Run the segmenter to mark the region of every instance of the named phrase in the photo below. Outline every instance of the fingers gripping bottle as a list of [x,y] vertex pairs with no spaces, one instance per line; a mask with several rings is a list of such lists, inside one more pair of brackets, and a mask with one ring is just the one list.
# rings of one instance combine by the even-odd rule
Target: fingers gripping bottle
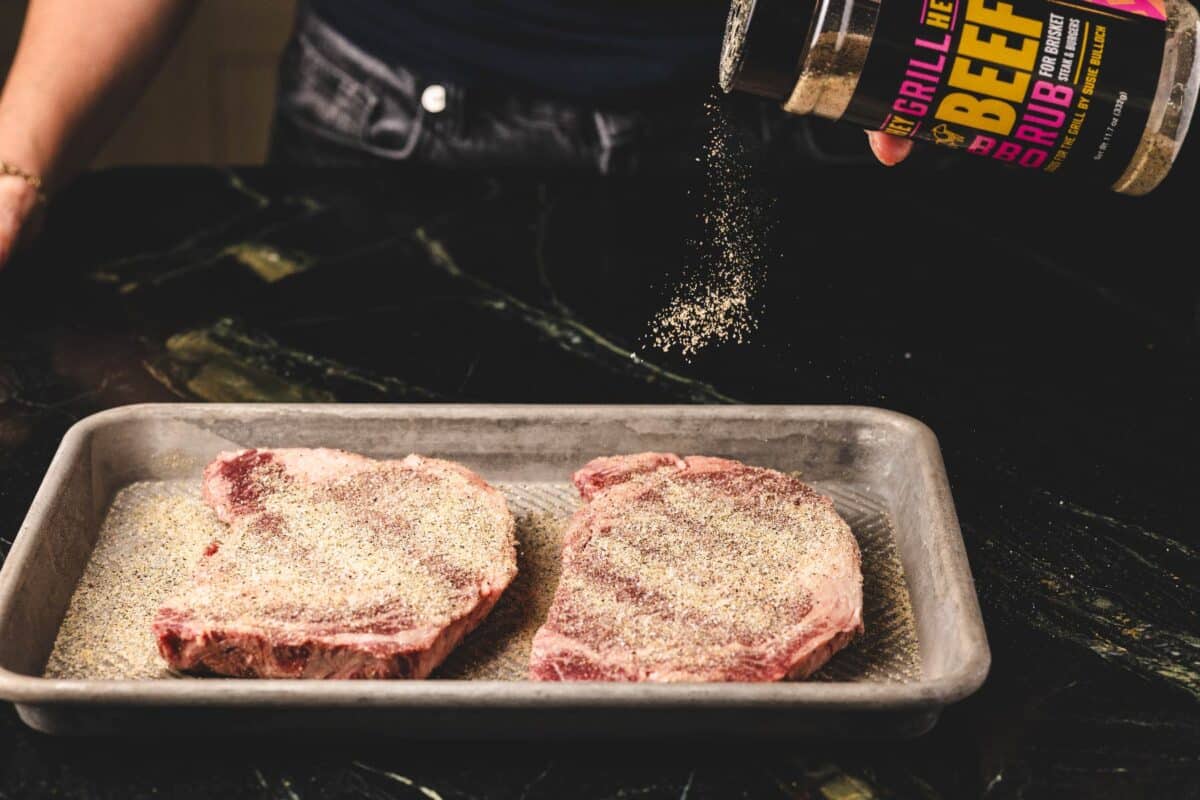
[[1166,177],[1182,145],[1200,86],[1200,17],[1187,0],[733,0],[720,65],[720,84],[725,91],[742,90],[778,100],[789,113],[817,115],[908,138],[924,140],[1025,169],[1092,179],[1130,196],[1147,194]]

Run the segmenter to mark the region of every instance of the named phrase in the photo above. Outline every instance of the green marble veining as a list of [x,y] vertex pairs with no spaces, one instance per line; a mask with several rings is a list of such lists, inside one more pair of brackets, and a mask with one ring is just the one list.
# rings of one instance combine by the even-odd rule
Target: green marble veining
[[254,189],[236,169],[226,168],[224,172],[229,187],[238,194],[249,199],[259,208],[266,208],[272,204],[270,196]]
[[222,341],[225,337],[207,330],[194,330],[174,335],[165,343],[169,362],[156,370],[173,389],[181,387],[193,398],[215,402],[329,402],[335,398],[329,392],[306,386],[281,374],[271,371],[261,360],[250,358]]
[[[236,170],[228,169],[223,172],[228,187],[250,204],[249,208],[226,216],[214,223],[196,229],[165,248],[143,251],[109,260],[95,266],[90,271],[91,281],[102,284],[116,284],[122,294],[131,294],[146,288],[162,286],[183,277],[217,267],[229,259],[248,267],[266,281],[271,282],[312,267],[312,260],[301,254],[283,251],[265,241],[266,237],[279,235],[327,210],[326,206],[310,196],[302,194],[286,194],[275,199],[257,190]],[[247,226],[248,241],[225,244],[221,240],[242,226]]]
[[427,786],[418,783],[411,778],[392,771],[377,768],[355,760],[354,767],[381,776],[400,785],[414,790],[429,800],[446,800],[439,792]]
[[[968,524],[963,527],[988,556],[975,568],[982,573],[979,581],[991,594],[1009,598],[1008,604],[1023,621],[1060,640],[1073,642],[1094,654],[1150,680],[1162,682],[1200,701],[1200,640],[1192,629],[1149,616],[1168,604],[1176,603],[1176,589],[1170,585],[1155,586],[1162,580],[1162,567],[1143,557],[1131,560],[1122,546],[1111,547],[1126,564],[1126,569],[1144,573],[1142,578],[1132,573],[1129,585],[1119,590],[1100,584],[1098,574],[1086,567],[1108,557],[1103,538],[1086,529],[1075,531],[1064,525],[1050,545],[1014,547],[1015,533],[996,531],[983,537]],[[1056,563],[1065,549],[1078,547],[1081,568],[1065,568]],[[1182,612],[1194,619],[1197,608]],[[1193,562],[1194,574],[1200,574],[1200,563]]]
[[876,800],[878,796],[869,784],[862,780],[845,774],[838,774],[823,780],[820,784],[818,790],[825,800]]
[[555,207],[545,186],[540,186],[538,192],[538,211],[535,229],[534,256],[534,263],[539,284],[546,300],[555,311],[569,317],[574,317],[573,311],[564,304],[550,281],[546,253],[546,247],[552,213]]
[[335,361],[283,346],[270,336],[245,330],[233,320],[225,318],[206,328],[186,331],[168,338],[163,356],[147,365],[154,377],[182,396],[204,400],[228,402],[310,402],[363,399],[386,401],[437,400],[438,395],[394,377],[376,375]]
[[422,227],[414,231],[414,239],[427,253],[430,263],[452,277],[469,285],[479,296],[479,303],[497,312],[514,315],[566,351],[599,364],[612,371],[639,376],[642,380],[660,384],[682,397],[695,402],[731,403],[737,401],[708,383],[673,372],[644,359],[636,353],[620,345],[562,310],[555,313],[534,306],[463,270],[452,256],[443,242],[434,238]]
[[[898,797],[907,800],[941,800],[942,795],[907,767],[899,754],[877,769],[851,759],[833,760],[813,754],[793,755],[787,759],[786,768],[773,768],[772,773],[775,784],[784,797],[791,800],[891,800]],[[806,748],[800,748],[802,754]]]
[[222,253],[243,264],[267,283],[274,283],[287,277],[308,270],[313,264],[313,258],[301,253],[284,253],[278,248],[270,245],[255,243],[240,243],[226,248]]
[[1062,500],[1060,505],[1077,515],[1104,525],[1150,539],[1168,548],[1173,549],[1183,556],[1200,562],[1200,551],[1175,537],[1168,536],[1133,523],[1121,520],[1115,517],[1088,509],[1074,502]]

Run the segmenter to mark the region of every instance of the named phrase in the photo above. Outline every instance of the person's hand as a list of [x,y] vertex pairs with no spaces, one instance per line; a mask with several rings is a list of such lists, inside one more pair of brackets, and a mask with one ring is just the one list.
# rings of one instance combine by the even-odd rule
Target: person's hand
[[895,136],[877,131],[868,131],[867,135],[872,152],[880,162],[886,166],[894,166],[906,158],[912,150],[913,141],[909,139]]
[[18,246],[32,237],[38,222],[38,200],[37,191],[22,179],[10,176],[0,176],[0,270],[5,266]]

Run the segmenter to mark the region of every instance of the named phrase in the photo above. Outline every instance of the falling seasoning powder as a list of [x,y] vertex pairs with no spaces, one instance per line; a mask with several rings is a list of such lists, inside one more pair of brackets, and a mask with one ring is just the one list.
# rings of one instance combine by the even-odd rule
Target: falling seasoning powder
[[100,528],[95,548],[70,602],[45,669],[46,678],[99,680],[165,678],[173,674],[159,656],[150,625],[162,601],[187,585],[205,547],[220,536],[226,528],[200,497],[199,480],[191,481],[150,481],[134,483],[118,492]]
[[703,239],[694,246],[697,262],[685,271],[668,304],[651,320],[650,345],[664,352],[676,351],[689,358],[711,344],[730,342],[743,343],[757,328],[763,305],[758,298],[763,283],[770,225],[765,212],[767,207],[753,187],[751,159],[747,159],[742,137],[716,91],[705,105],[709,136],[700,159],[705,169],[705,186],[701,215]]

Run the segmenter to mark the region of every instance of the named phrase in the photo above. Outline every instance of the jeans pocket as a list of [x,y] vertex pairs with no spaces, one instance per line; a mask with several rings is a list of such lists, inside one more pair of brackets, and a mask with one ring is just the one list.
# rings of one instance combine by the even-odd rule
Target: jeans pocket
[[391,160],[406,159],[413,155],[421,140],[425,116],[418,97],[418,78],[408,70],[386,64],[364,51],[310,11],[302,9],[298,17],[296,31],[283,60],[280,81],[278,114],[295,127],[311,135],[372,155]]
[[356,146],[361,143],[372,113],[379,101],[374,92],[323,55],[315,43],[300,31],[289,45],[282,64],[278,96],[278,112],[299,126],[343,143]]

